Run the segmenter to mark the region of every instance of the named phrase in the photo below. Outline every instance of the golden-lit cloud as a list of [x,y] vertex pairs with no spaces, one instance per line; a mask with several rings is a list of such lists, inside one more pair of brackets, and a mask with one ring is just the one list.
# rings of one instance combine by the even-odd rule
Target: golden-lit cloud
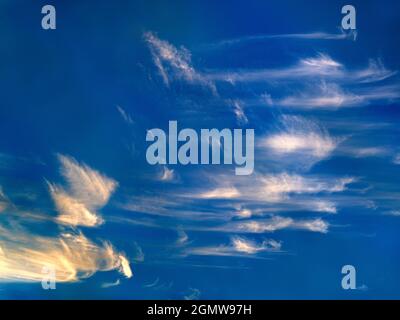
[[44,268],[55,270],[56,282],[72,282],[87,278],[91,276],[98,271],[103,271],[118,270],[128,278],[132,277],[132,272],[127,259],[124,255],[116,251],[110,243],[105,242],[100,245],[96,244],[87,238],[80,232],[65,232],[56,237],[46,237],[31,234],[20,229],[15,234],[2,228],[2,237],[0,243],[0,279],[4,281],[25,281],[30,282],[41,281],[45,276]]
[[82,165],[72,158],[60,155],[61,172],[68,183],[67,189],[48,182],[50,195],[55,203],[59,215],[54,219],[43,213],[37,211],[33,220],[35,224],[44,222],[52,224],[46,226],[46,234],[37,233],[38,228],[31,228],[31,220],[23,219],[28,213],[20,209],[8,199],[0,188],[0,210],[3,210],[0,222],[0,282],[39,282],[48,278],[48,271],[54,272],[55,282],[75,282],[87,278],[100,271],[107,271],[116,270],[129,279],[133,275],[128,258],[121,252],[117,251],[109,241],[93,242],[75,227],[80,226],[96,226],[104,221],[95,212],[107,203],[118,183],[83,164]]

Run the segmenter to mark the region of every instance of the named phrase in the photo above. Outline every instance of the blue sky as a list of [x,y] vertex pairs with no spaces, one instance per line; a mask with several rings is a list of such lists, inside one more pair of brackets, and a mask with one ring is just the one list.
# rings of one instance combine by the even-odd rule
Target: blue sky
[[[42,30],[41,25],[43,1],[1,1],[0,96],[0,298],[79,299],[97,298],[118,299],[364,299],[399,298],[400,194],[397,187],[400,176],[399,119],[399,3],[394,1],[352,1],[357,11],[357,32],[350,33],[340,30],[344,1],[280,1],[95,1],[52,1],[57,11],[57,30]],[[146,130],[159,127],[167,131],[169,120],[177,120],[179,128],[255,129],[255,171],[250,176],[235,176],[234,165],[149,165],[146,161]],[[357,270],[357,290],[341,289],[342,265],[352,264]],[[42,266],[50,264],[56,266],[57,290],[41,289]]]

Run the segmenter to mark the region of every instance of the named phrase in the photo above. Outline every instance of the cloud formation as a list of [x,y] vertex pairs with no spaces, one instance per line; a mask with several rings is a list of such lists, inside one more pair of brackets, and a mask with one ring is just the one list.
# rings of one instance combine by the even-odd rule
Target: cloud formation
[[322,192],[331,193],[345,191],[347,185],[355,181],[355,178],[351,177],[339,178],[331,180],[327,180],[311,177],[305,177],[295,174],[289,174],[285,172],[277,175],[268,175],[262,178],[264,184],[264,188],[261,192],[271,200],[280,200],[288,194],[314,194]]
[[172,80],[183,80],[189,83],[203,86],[208,88],[214,93],[216,93],[216,89],[214,84],[203,76],[202,74],[196,71],[192,64],[190,52],[185,47],[177,48],[168,42],[160,39],[154,32],[145,32],[143,36],[146,43],[147,43],[153,58],[153,61],[159,72],[166,86],[169,86]]
[[83,226],[92,227],[97,226],[103,223],[103,219],[98,215],[96,211],[104,206],[107,202],[117,186],[117,182],[94,170],[84,164],[79,164],[75,159],[60,154],[58,157],[61,164],[61,173],[69,185],[66,190],[59,186],[49,183],[49,190],[58,211],[59,212],[58,221],[63,224],[77,226]]
[[310,219],[296,220],[292,218],[278,216],[274,216],[268,219],[263,219],[229,223],[219,229],[222,231],[240,232],[247,233],[258,233],[273,232],[285,229],[295,229],[323,233],[328,233],[329,223],[321,219],[322,218]]
[[0,281],[22,281],[33,282],[40,281],[45,277],[44,268],[54,269],[57,282],[73,282],[90,277],[98,271],[103,271],[118,270],[129,279],[132,275],[131,270],[126,258],[123,254],[117,252],[110,243],[106,242],[98,245],[88,239],[81,233],[64,232],[55,238],[30,234],[21,230],[17,233],[1,228],[2,232],[0,243]]
[[279,131],[268,136],[262,140],[262,146],[269,148],[277,156],[299,155],[304,157],[300,159],[296,156],[296,161],[302,161],[315,162],[326,158],[331,154],[338,144],[340,140],[331,137],[326,129],[314,121],[303,118],[305,117],[283,115],[280,120],[281,128]]
[[252,240],[242,237],[236,236],[231,238],[231,243],[228,245],[213,246],[205,247],[192,247],[185,251],[185,253],[191,255],[224,256],[232,256],[255,255],[262,252],[279,252],[281,249],[281,243],[275,240],[270,239],[262,241],[260,244]]
[[[15,282],[37,282],[47,278],[49,271],[54,272],[55,282],[75,282],[89,277],[99,271],[117,270],[127,278],[133,277],[132,271],[128,260],[124,253],[118,252],[109,241],[104,241],[97,243],[89,239],[76,227],[80,225],[89,226],[95,226],[100,222],[99,217],[91,210],[99,208],[107,202],[117,183],[85,165],[81,165],[72,158],[60,155],[61,169],[62,174],[68,183],[68,191],[48,182],[49,191],[59,211],[59,215],[55,220],[43,213],[37,212],[33,214],[34,218],[35,228],[31,229],[31,220],[22,218],[32,217],[31,213],[20,210],[16,205],[12,203],[2,193],[1,198],[7,199],[7,205],[0,223],[0,281]],[[37,230],[36,223],[48,222],[45,235],[31,230]]]
[[323,79],[327,81],[334,81],[337,83],[369,83],[378,82],[394,76],[397,72],[387,69],[381,60],[370,59],[368,65],[362,69],[354,70],[349,70],[341,63],[335,60],[328,55],[320,52],[317,56],[301,59],[295,64],[291,66],[273,69],[244,69],[236,71],[214,71],[207,74],[207,78],[214,81],[226,81],[231,83],[240,82],[264,82],[277,81],[286,82],[291,81],[300,82],[306,80]]
[[277,39],[288,39],[311,40],[342,40],[351,39],[355,40],[357,36],[357,32],[352,30],[349,32],[345,32],[341,28],[341,33],[312,32],[308,33],[277,34],[266,34],[251,36],[246,36],[238,38],[226,40],[221,41],[207,46],[209,48],[219,48],[228,47],[236,45],[241,45],[250,43],[255,42],[267,41]]

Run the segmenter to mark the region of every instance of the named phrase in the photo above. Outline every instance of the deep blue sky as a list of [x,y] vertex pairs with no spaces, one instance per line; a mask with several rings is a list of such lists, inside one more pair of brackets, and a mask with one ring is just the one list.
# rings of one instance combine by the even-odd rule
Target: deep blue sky
[[[20,242],[0,233],[0,247],[5,253],[28,249],[48,252],[27,239],[46,237],[56,244],[62,232],[79,232],[98,245],[107,240],[130,261],[133,277],[127,279],[116,270],[100,271],[71,283],[58,283],[56,290],[44,291],[39,282],[18,281],[0,273],[0,298],[40,298],[179,299],[188,298],[219,299],[339,298],[343,299],[400,298],[399,251],[400,206],[398,186],[400,175],[399,120],[399,59],[400,3],[396,1],[351,1],[357,11],[357,38],[341,37],[342,1],[54,1],[57,12],[57,30],[41,29],[41,9],[45,1],[3,1],[0,5],[0,176],[1,196],[0,228],[25,239]],[[251,176],[236,177],[232,166],[152,166],[146,163],[146,131],[152,128],[168,128],[168,120],[177,120],[180,128],[254,128],[256,133],[255,173]],[[63,175],[61,155],[68,156],[71,162],[118,183],[104,203],[90,206],[105,222],[96,226],[60,224],[56,217],[61,214],[48,183],[68,188],[68,176]],[[358,289],[345,291],[341,287],[341,267],[347,264],[355,265]],[[277,219],[291,222],[286,227],[255,232],[239,227],[248,223],[273,224]],[[259,252],[244,252],[235,247],[235,238],[253,245]],[[212,191],[222,195],[226,189],[238,191],[234,196],[212,198],[204,195]],[[279,250],[272,250],[267,244],[271,239],[279,243]],[[271,191],[286,185],[287,191]],[[252,216],[240,216],[244,209]]]

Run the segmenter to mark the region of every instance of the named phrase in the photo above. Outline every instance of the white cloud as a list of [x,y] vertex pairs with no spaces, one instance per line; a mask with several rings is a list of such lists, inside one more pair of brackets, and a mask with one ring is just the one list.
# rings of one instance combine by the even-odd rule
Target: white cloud
[[128,113],[128,112],[123,109],[122,107],[118,106],[116,107],[121,116],[124,120],[126,122],[129,124],[133,124],[134,122],[132,118]]
[[237,100],[233,101],[233,107],[234,113],[239,124],[246,124],[248,123],[248,119],[243,110],[243,106],[241,102]]
[[178,235],[178,239],[176,240],[176,244],[180,246],[187,244],[189,240],[189,238],[186,232],[182,229],[178,229],[177,231]]
[[300,229],[304,229],[310,231],[323,233],[327,233],[328,231],[329,224],[325,221],[319,218],[318,219],[310,220],[306,220],[295,222],[294,227]]
[[328,56],[320,53],[317,57],[302,59],[294,66],[278,69],[265,69],[243,70],[232,72],[217,71],[208,75],[208,78],[212,80],[228,81],[233,82],[247,82],[284,81],[294,80],[298,81],[305,78],[312,79],[316,77],[321,77],[338,78],[343,76],[343,66],[339,63],[335,61]]
[[314,194],[322,192],[330,193],[337,192],[341,192],[345,190],[347,185],[355,181],[355,179],[351,177],[332,179],[334,180],[325,180],[317,178],[311,178],[294,174],[283,173],[276,175],[270,175],[262,178],[264,185],[263,189],[259,192],[270,200],[274,201],[279,201],[285,198],[287,194]]
[[192,65],[190,52],[186,48],[182,47],[179,49],[168,42],[160,39],[153,32],[144,32],[144,38],[150,49],[153,59],[153,61],[157,67],[164,82],[168,87],[170,84],[172,79],[180,79],[189,83],[201,85],[207,87],[214,93],[216,93],[215,85],[210,81],[206,79],[203,75],[196,71]]
[[232,237],[232,243],[234,250],[241,253],[252,254],[265,251],[279,251],[281,248],[281,243],[271,239],[265,240],[260,244],[255,243],[255,242],[245,238],[236,236],[238,237]]
[[[380,60],[376,60],[370,59],[368,66],[362,69],[356,70],[347,70],[344,65],[333,59],[327,54],[319,53],[316,57],[312,57],[298,60],[298,63],[291,66],[273,69],[256,69],[233,71],[220,71],[210,72],[206,77],[211,80],[225,81],[233,83],[238,82],[245,82],[294,81],[314,80],[316,79],[328,81],[334,81],[338,83],[370,83],[382,81],[395,75],[396,71],[388,70]],[[342,97],[338,94],[335,101],[335,96],[331,97],[331,103],[340,101]],[[351,95],[349,95],[348,100],[351,101]]]
[[303,108],[305,109],[310,108],[329,108],[350,107],[363,104],[365,103],[365,96],[344,92],[339,85],[332,83],[327,83],[323,82],[319,85],[313,85],[312,88],[298,95],[289,96],[279,100],[276,100],[276,104],[284,107]]
[[372,157],[388,155],[387,154],[391,152],[387,149],[383,147],[356,147],[352,147],[348,149],[344,149],[343,151],[351,156],[358,158]]
[[252,215],[253,214],[251,210],[249,209],[244,208],[240,208],[240,209],[236,211],[236,215],[241,218],[250,218]]
[[298,116],[282,116],[281,121],[283,128],[280,132],[271,135],[263,139],[262,145],[267,147],[278,154],[304,153],[317,159],[322,159],[328,157],[336,147],[339,141],[340,140],[332,138],[326,130],[315,122]]
[[80,164],[74,159],[70,157],[59,155],[58,157],[61,163],[61,173],[69,184],[66,191],[62,187],[49,183],[49,190],[58,211],[59,211],[58,222],[69,225],[96,226],[104,222],[98,215],[96,211],[104,206],[108,201],[111,195],[117,186],[117,182],[103,175],[84,164]]
[[328,231],[329,224],[325,221],[319,218],[315,219],[305,220],[295,220],[291,218],[285,217],[275,216],[269,219],[248,221],[237,223],[232,224],[224,227],[228,230],[233,230],[237,232],[242,232],[249,233],[247,232],[256,233],[274,232],[276,231],[286,229],[297,229],[315,232],[327,233]]
[[175,173],[173,169],[168,169],[168,167],[164,166],[162,174],[160,180],[163,181],[171,181],[175,179]]
[[330,201],[322,200],[312,200],[308,202],[309,208],[310,210],[318,212],[324,212],[328,213],[335,214],[337,213],[337,209],[335,203]]
[[114,287],[120,285],[121,281],[120,283],[120,279],[118,279],[114,282],[109,282],[111,283],[107,282],[102,284],[101,287],[103,288],[107,288]]
[[254,241],[243,237],[236,236],[231,238],[231,243],[228,245],[213,246],[205,247],[198,247],[190,248],[186,250],[186,254],[192,255],[231,256],[248,256],[255,255],[261,252],[279,252],[281,249],[281,243],[277,241],[271,239],[265,240],[260,243]]
[[381,81],[393,76],[398,73],[396,72],[398,71],[392,71],[386,68],[383,63],[382,60],[378,59],[371,59],[370,58],[368,67],[355,73],[354,77],[360,82],[363,83],[367,83]]
[[341,33],[334,33],[318,32],[304,33],[282,34],[265,34],[253,36],[246,36],[234,39],[224,40],[214,44],[207,46],[210,48],[218,48],[249,43],[252,42],[268,41],[274,39],[293,39],[316,40],[337,40],[356,39],[357,32],[352,30],[349,32],[345,32],[341,29]]
[[236,198],[240,196],[240,193],[236,188],[232,187],[228,187],[226,188],[219,188],[206,192],[200,194],[195,197],[197,197],[203,199],[229,199]]

